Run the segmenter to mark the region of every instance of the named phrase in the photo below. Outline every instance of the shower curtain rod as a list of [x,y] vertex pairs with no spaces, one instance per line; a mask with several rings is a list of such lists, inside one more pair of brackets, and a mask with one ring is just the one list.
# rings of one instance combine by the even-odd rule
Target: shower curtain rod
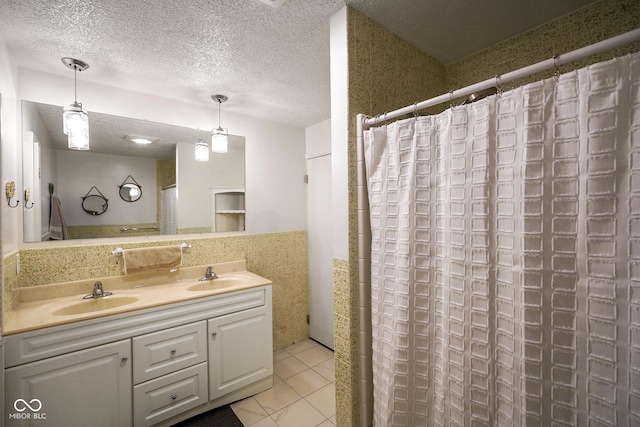
[[363,128],[367,129],[378,124],[430,107],[459,98],[468,96],[476,92],[493,87],[499,87],[503,84],[540,72],[556,68],[564,64],[580,59],[640,40],[640,28],[639,28],[576,50],[560,55],[556,55],[550,59],[539,62],[505,74],[494,77],[448,93],[396,110],[372,117],[363,119]]

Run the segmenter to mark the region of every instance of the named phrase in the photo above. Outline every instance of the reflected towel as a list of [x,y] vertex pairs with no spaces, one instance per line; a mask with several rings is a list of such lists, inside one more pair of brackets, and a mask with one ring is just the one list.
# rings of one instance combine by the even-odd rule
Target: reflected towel
[[124,262],[124,268],[125,274],[130,274],[148,271],[169,270],[177,268],[182,265],[182,248],[179,246],[169,246],[129,249],[124,250],[123,254]]
[[49,238],[52,240],[66,240],[70,238],[68,230],[62,214],[61,203],[58,197],[52,195],[51,200],[51,208],[49,230]]

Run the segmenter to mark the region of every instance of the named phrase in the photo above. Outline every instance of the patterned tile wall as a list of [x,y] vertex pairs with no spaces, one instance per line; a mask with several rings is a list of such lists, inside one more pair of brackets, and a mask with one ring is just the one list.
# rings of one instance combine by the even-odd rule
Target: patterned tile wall
[[16,306],[17,302],[18,275],[16,273],[17,256],[18,252],[16,251],[4,257],[3,261],[4,291],[2,296],[3,308],[3,312],[8,313]]
[[[165,241],[120,244],[124,248],[176,245],[186,240],[193,247],[184,252],[183,265],[186,267],[246,259],[248,270],[272,280],[273,286],[274,348],[279,349],[308,338],[309,334],[306,319],[308,307],[307,235],[305,231],[254,235],[245,235],[181,239]],[[22,287],[100,277],[116,276],[124,274],[121,262],[111,254],[115,244],[101,244],[70,247],[26,249],[20,250],[21,264],[21,273],[19,277],[15,276],[15,253],[4,258],[5,315],[10,315],[10,309],[17,290]]]
[[[571,14],[543,25],[531,31],[521,34],[446,66],[446,90],[458,89],[532,64],[594,43],[640,27],[640,3],[636,0],[601,0],[585,7]],[[560,67],[560,72],[564,72],[615,57],[640,50],[640,41]],[[531,76],[508,84],[505,90],[514,87],[553,76],[553,70]]]

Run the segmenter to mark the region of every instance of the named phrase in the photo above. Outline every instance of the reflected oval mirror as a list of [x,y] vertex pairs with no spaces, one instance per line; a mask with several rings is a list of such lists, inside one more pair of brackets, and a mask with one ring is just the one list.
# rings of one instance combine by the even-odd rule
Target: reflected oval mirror
[[119,194],[122,199],[127,202],[134,202],[141,198],[142,192],[141,188],[139,185],[132,183],[127,183],[120,186]]
[[83,198],[82,207],[84,211],[92,215],[100,215],[104,213],[108,208],[108,200],[100,195],[90,195]]

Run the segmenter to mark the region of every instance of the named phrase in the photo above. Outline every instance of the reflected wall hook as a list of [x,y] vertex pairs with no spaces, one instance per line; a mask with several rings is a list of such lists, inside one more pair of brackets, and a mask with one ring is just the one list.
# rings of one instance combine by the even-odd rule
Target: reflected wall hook
[[14,208],[18,207],[19,203],[19,200],[17,200],[15,206],[11,204],[11,200],[15,195],[15,181],[11,181],[6,183],[5,190],[8,203],[8,207]]
[[24,207],[27,209],[32,209],[35,203],[32,202],[30,206],[28,206],[28,203],[30,199],[30,189],[28,188],[27,187],[24,191],[24,198],[25,202]]

